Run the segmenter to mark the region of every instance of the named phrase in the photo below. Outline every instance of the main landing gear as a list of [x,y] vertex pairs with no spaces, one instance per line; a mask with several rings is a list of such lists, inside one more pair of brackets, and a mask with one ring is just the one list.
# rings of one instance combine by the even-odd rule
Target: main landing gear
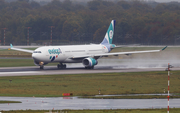
[[94,66],[90,66],[92,67],[85,67],[85,69],[94,69]]
[[61,63],[57,65],[57,68],[60,69],[65,69],[66,67],[66,65]]

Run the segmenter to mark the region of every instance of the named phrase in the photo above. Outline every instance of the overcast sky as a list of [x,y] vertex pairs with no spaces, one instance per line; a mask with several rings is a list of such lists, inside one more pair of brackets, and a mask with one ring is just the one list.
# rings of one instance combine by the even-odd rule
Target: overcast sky
[[180,0],[154,0],[157,2],[169,2],[173,1],[180,2]]

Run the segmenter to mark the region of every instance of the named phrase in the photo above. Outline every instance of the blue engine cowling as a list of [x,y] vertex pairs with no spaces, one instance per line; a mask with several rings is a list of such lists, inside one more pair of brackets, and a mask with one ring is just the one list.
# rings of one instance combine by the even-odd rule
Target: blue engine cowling
[[93,66],[98,64],[98,61],[95,59],[90,57],[88,58],[83,59],[83,61],[82,62],[85,67],[93,67]]

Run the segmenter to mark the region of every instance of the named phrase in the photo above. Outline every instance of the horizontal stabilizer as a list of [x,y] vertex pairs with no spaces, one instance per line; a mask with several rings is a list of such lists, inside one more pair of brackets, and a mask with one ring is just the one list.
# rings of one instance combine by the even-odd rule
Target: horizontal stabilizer
[[162,51],[166,49],[167,47],[167,46],[163,48]]

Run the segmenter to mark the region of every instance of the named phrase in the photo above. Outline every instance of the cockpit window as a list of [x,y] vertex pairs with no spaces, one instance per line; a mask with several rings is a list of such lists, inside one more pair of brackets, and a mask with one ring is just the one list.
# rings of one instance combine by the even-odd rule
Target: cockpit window
[[41,53],[41,51],[35,51],[32,53]]

